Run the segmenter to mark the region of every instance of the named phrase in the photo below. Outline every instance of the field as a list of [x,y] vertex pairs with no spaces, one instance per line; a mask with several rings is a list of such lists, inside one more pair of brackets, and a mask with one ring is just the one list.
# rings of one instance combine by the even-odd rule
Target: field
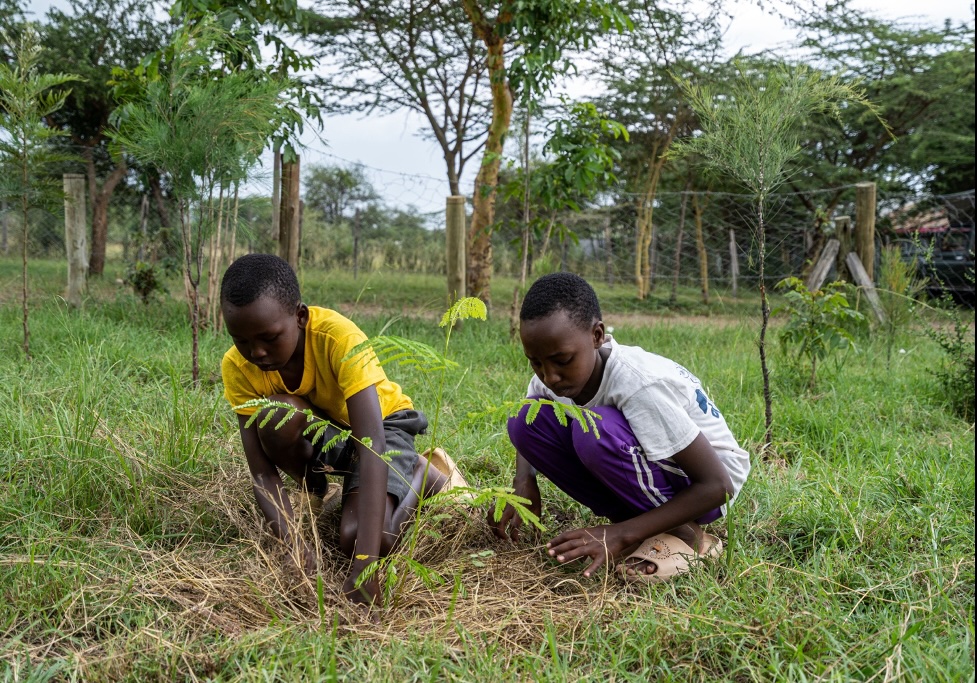
[[[206,331],[201,340],[202,387],[190,387],[190,339],[184,302],[164,298],[145,306],[107,272],[82,311],[69,311],[59,299],[65,266],[50,261],[31,264],[31,362],[23,358],[18,263],[0,259],[0,609],[0,681],[387,681],[769,681],[974,681],[975,540],[974,427],[946,409],[933,371],[943,352],[918,329],[903,330],[889,362],[878,335],[861,340],[858,350],[823,366],[814,393],[772,347],[775,432],[772,450],[762,459],[763,405],[755,341],[759,326],[756,300],[717,298],[709,308],[691,302],[666,314],[655,300],[638,304],[628,288],[599,288],[607,322],[621,343],[637,344],[680,362],[700,376],[744,446],[754,454],[754,470],[729,518],[712,529],[728,541],[723,558],[702,570],[662,586],[625,586],[613,574],[584,580],[580,568],[548,562],[541,545],[561,529],[591,521],[589,514],[550,486],[543,486],[545,533],[518,546],[494,540],[479,513],[451,507],[420,519],[414,558],[423,568],[409,573],[402,563],[388,604],[370,619],[348,607],[339,592],[345,569],[336,549],[335,512],[326,512],[307,532],[319,537],[324,567],[317,582],[302,581],[282,564],[281,551],[261,526],[232,416],[222,396],[218,361],[230,343],[225,334]],[[446,375],[437,436],[475,487],[510,486],[514,465],[503,422],[469,415],[522,394],[530,373],[520,348],[509,340],[507,314],[512,281],[495,283],[496,309],[488,322],[469,321],[451,337],[448,355],[460,365]],[[445,307],[443,280],[427,276],[303,273],[301,279],[305,301],[335,308],[355,319],[368,334],[395,334],[445,348],[437,320]],[[430,417],[438,411],[438,381],[402,365],[387,369]]]

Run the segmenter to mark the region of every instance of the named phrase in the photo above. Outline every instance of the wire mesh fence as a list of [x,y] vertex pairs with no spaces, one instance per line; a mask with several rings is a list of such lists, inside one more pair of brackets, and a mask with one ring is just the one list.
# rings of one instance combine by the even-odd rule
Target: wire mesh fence
[[[651,202],[634,195],[617,196],[613,202],[549,216],[537,216],[529,242],[529,275],[564,269],[610,284],[635,286],[644,276],[649,291],[659,293],[693,289],[704,293],[756,288],[759,277],[758,210],[751,196],[716,192],[659,192]],[[388,207],[386,223],[356,225],[351,215],[329,221],[313,210],[303,210],[300,259],[303,267],[330,270],[445,273],[444,211],[421,211],[409,205],[419,186],[437,182],[427,177],[403,180],[405,206]],[[877,203],[876,260],[884,245],[897,245],[905,259],[916,261],[931,290],[946,289],[972,307],[974,299],[974,191],[950,195],[879,195]],[[804,276],[842,217],[855,217],[856,187],[846,186],[816,192],[775,194],[765,203],[765,279],[769,286],[788,276]],[[141,262],[179,273],[183,256],[178,214],[164,192],[139,192],[124,186],[113,194],[107,208],[106,258],[109,263],[128,265]],[[228,231],[224,253],[278,252],[278,235],[273,233],[271,196],[259,185],[223,198]],[[55,207],[50,210],[31,209],[27,215],[27,244],[29,257],[64,258],[65,250],[64,214]],[[495,273],[518,277],[522,263],[522,221],[506,217],[503,205],[493,241]],[[24,239],[23,214],[9,201],[0,207],[0,255],[19,254]],[[643,272],[639,262],[642,229],[650,230]]]

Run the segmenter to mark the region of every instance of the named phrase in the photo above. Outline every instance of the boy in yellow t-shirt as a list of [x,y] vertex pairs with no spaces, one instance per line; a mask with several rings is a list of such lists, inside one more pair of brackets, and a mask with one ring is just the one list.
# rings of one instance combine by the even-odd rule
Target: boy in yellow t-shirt
[[[309,575],[316,570],[316,554],[293,530],[293,511],[279,472],[284,472],[313,494],[323,495],[327,486],[326,473],[344,476],[343,506],[340,527],[340,548],[354,560],[342,590],[353,602],[374,603],[380,592],[376,577],[354,589],[357,578],[369,563],[389,553],[416,507],[420,490],[429,496],[445,487],[448,479],[415,451],[414,437],[426,429],[427,420],[396,383],[391,382],[375,360],[365,363],[362,356],[343,362],[348,352],[367,338],[354,323],[333,310],[302,304],[297,278],[288,263],[274,255],[254,254],[239,258],[228,267],[221,282],[221,311],[234,344],[223,357],[222,372],[226,398],[233,407],[263,397],[313,411],[322,419],[330,422],[325,435],[314,445],[303,434],[309,423],[301,412],[279,427],[284,410],[268,408],[282,412],[260,427],[261,417],[248,428],[245,424],[256,409],[237,409],[241,437],[258,504],[278,538],[299,549],[297,560]],[[322,448],[342,428],[351,429],[353,437],[326,450]],[[395,451],[386,462],[376,454]]]

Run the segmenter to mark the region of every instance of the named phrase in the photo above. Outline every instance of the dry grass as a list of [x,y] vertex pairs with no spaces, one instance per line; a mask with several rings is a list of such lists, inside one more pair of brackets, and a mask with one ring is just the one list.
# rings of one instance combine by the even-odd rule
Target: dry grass
[[[493,539],[480,512],[461,505],[434,511],[435,522],[422,521],[414,530],[418,535],[412,558],[442,579],[432,586],[394,560],[400,579],[383,607],[369,612],[352,606],[340,591],[349,565],[338,549],[339,507],[323,512],[313,524],[305,520],[306,535],[319,546],[321,586],[293,569],[286,550],[262,526],[245,467],[220,470],[220,476],[195,479],[152,463],[129,445],[107,433],[135,470],[170,481],[169,491],[149,490],[155,504],[188,521],[203,514],[231,532],[225,544],[184,542],[167,549],[149,547],[133,531],[129,537],[105,539],[103,547],[93,548],[93,562],[81,567],[85,581],[67,601],[57,627],[34,633],[26,623],[19,653],[34,661],[67,659],[84,671],[92,667],[111,678],[114,659],[144,648],[148,653],[163,646],[183,653],[187,671],[206,669],[209,653],[180,645],[216,639],[260,638],[276,624],[313,631],[336,629],[339,635],[384,642],[403,639],[405,633],[441,641],[450,648],[459,647],[462,632],[503,644],[512,654],[537,651],[541,632],[550,627],[572,632],[596,614],[607,620],[632,602],[633,593],[609,573],[599,582],[580,582],[580,568],[560,567],[546,558],[542,546],[524,542],[519,546]],[[154,615],[152,622],[127,630],[124,613],[135,606]],[[113,565],[94,559],[114,544],[119,562]],[[5,563],[18,561],[7,555]]]

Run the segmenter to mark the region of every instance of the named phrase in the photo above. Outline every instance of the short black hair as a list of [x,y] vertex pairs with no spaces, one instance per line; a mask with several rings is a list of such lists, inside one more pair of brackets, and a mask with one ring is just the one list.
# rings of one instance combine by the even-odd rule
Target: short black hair
[[520,312],[520,320],[537,320],[548,316],[560,310],[565,311],[570,320],[582,327],[589,328],[596,322],[602,319],[600,307],[596,293],[585,279],[575,274],[567,272],[557,272],[540,277],[532,285],[526,293]]
[[226,302],[237,307],[249,305],[262,296],[268,295],[278,301],[284,310],[291,310],[301,302],[299,285],[294,271],[285,259],[271,254],[248,254],[237,259],[228,267],[222,278],[220,294],[222,304]]

